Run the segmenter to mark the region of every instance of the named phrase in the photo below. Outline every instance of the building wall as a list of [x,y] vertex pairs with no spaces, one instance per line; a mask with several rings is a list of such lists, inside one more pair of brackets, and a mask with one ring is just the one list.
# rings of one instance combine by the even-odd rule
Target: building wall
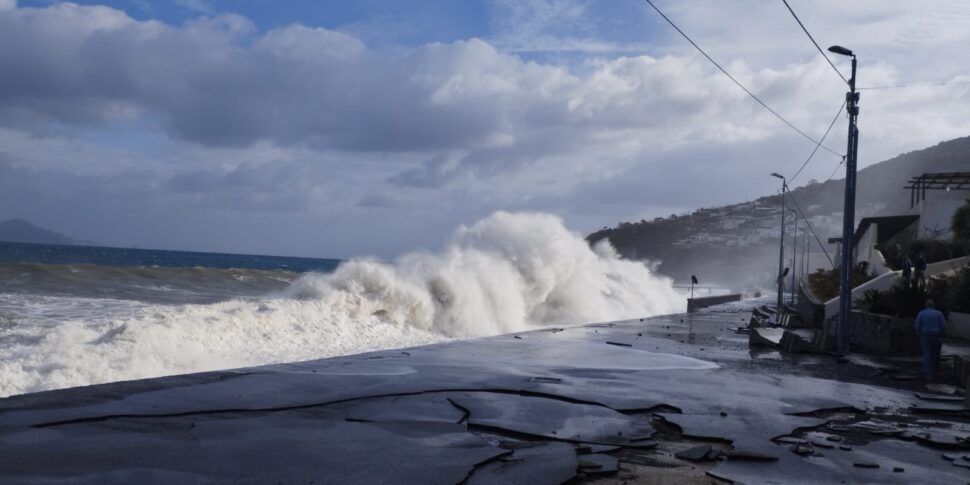
[[965,203],[965,199],[970,196],[970,192],[944,192],[928,193],[926,199],[920,202],[919,209],[920,219],[919,224],[918,237],[922,239],[937,237],[949,239],[952,234],[950,227],[953,215],[959,207]]
[[[891,271],[882,253],[878,248],[880,245],[884,247],[905,244],[914,238],[920,221],[918,220],[886,240],[885,233],[889,230],[894,231],[898,230],[895,225],[876,222],[869,224],[866,230],[855,243],[854,252],[854,262],[857,264],[864,261],[869,263],[869,271],[879,275]],[[885,239],[882,243],[878,241]]]
[[878,270],[877,266],[882,266],[880,263],[882,258],[878,256],[875,247],[877,243],[878,229],[878,224],[874,223],[868,225],[866,229],[855,243],[854,252],[854,257],[853,261],[856,265],[864,261],[868,262],[871,269]]

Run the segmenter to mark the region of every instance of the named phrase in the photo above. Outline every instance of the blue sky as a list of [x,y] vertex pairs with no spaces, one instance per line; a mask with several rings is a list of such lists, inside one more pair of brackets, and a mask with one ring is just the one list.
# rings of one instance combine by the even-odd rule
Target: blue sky
[[[207,0],[175,0],[155,1],[123,0],[119,1],[81,1],[76,3],[88,5],[106,5],[123,11],[135,19],[144,20],[152,19],[171,24],[178,25],[202,15],[216,15],[224,13],[235,13],[250,19],[262,31],[297,23],[337,30],[371,29],[369,33],[374,39],[387,39],[399,45],[416,45],[429,42],[449,42],[470,37],[486,37],[490,30],[490,14],[484,3],[472,1],[425,0],[403,1],[382,0],[288,1],[246,0],[223,1]],[[21,5],[45,6],[53,1],[20,1]],[[391,27],[390,32],[382,32],[380,27]]]
[[[397,47],[412,47],[433,42],[447,43],[470,38],[491,38],[502,34],[506,18],[515,9],[508,5],[517,2],[496,2],[473,0],[339,0],[321,1],[299,0],[278,1],[260,0],[166,0],[160,1],[138,0],[103,1],[85,0],[73,3],[85,5],[103,5],[118,9],[137,20],[157,20],[168,24],[179,25],[203,15],[210,16],[229,13],[240,15],[250,20],[261,32],[295,23],[352,33],[372,46]],[[648,13],[643,2],[632,0],[594,0],[593,7],[586,10],[583,26],[565,22],[551,29],[561,34],[586,34],[599,40],[625,44],[647,43],[658,19]],[[22,0],[19,5],[41,7],[56,3],[50,0]]]
[[[333,257],[372,255],[386,258],[440,246],[454,229],[500,210],[553,213],[580,234],[608,225],[740,201],[777,191],[769,172],[794,173],[813,147],[743,94],[640,0],[335,1],[301,2],[172,0],[68,3],[0,0],[0,219],[19,217],[78,238],[123,246]],[[780,2],[699,0],[688,2],[661,0],[658,5],[750,89],[811,136],[821,136],[844,98],[845,86],[811,44]],[[969,81],[970,4],[960,0],[934,0],[927,5],[873,0],[790,2],[822,45],[843,44],[860,54],[860,86],[926,81]],[[860,165],[865,166],[898,154],[970,133],[970,85],[864,92]],[[840,160],[823,152],[806,169],[800,180],[826,179]],[[845,144],[845,118],[838,121],[826,144],[837,149]]]

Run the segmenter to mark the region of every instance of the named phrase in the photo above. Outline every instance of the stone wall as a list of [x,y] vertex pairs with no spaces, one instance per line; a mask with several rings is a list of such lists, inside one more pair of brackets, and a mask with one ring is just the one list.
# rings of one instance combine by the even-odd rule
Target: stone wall
[[957,338],[965,340],[970,340],[970,313],[950,312],[946,320],[945,336],[952,338]]
[[900,318],[857,311],[853,311],[849,332],[849,342],[852,351],[885,356],[913,356],[920,355],[920,344],[914,330],[914,320],[910,318]]

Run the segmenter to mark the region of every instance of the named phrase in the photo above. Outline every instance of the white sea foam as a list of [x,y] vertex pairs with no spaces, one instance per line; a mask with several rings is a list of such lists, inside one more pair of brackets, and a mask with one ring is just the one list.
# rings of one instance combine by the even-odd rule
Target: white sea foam
[[582,237],[567,230],[557,217],[541,214],[499,212],[469,227],[461,227],[443,252],[436,254],[410,254],[391,264],[365,260],[345,262],[332,274],[306,274],[281,293],[258,299],[235,300],[205,305],[161,305],[119,300],[0,295],[0,311],[7,316],[0,323],[0,396],[112,381],[208,370],[318,358],[510,332],[539,327],[633,318],[683,310],[683,299],[676,294],[669,279],[654,275],[644,264],[620,259],[606,243],[590,248]]

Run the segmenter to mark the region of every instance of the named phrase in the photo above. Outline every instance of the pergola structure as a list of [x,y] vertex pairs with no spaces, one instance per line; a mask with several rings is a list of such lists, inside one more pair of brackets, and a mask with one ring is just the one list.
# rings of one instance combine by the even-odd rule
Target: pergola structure
[[908,181],[908,185],[904,186],[905,189],[910,189],[911,195],[911,208],[915,206],[917,202],[925,200],[927,190],[963,190],[970,191],[970,172],[947,172],[945,173],[926,173],[912,178]]

